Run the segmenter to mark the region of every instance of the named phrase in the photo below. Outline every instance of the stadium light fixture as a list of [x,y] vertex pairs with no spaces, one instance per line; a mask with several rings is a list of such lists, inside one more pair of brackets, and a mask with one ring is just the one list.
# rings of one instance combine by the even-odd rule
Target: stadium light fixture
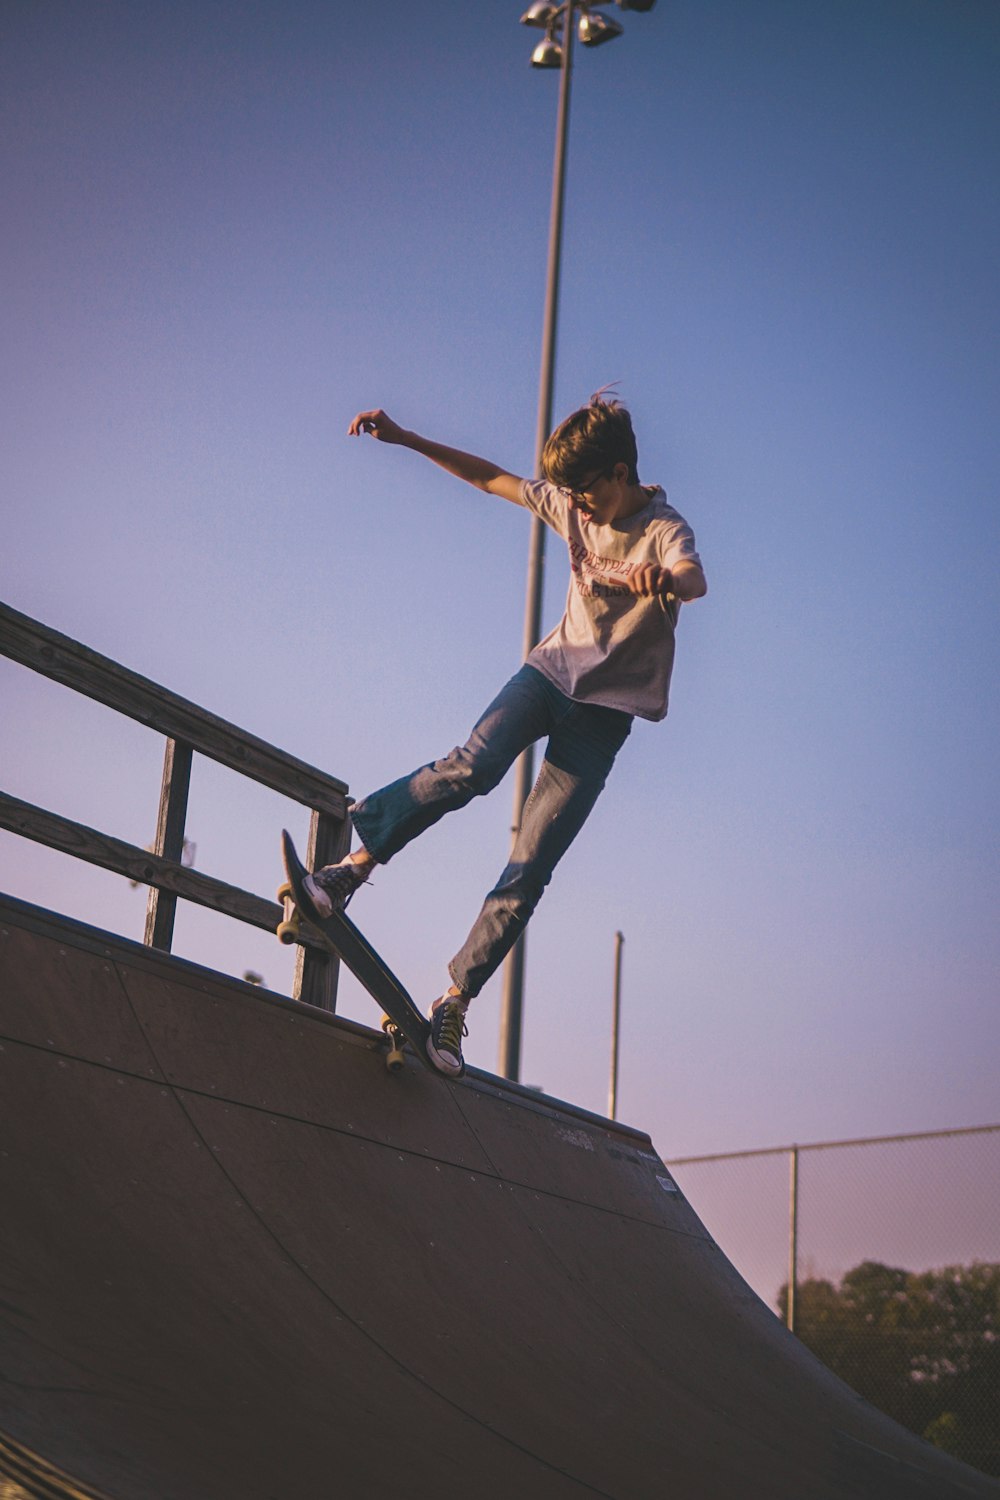
[[563,47],[555,40],[554,32],[550,29],[547,33],[545,39],[536,46],[531,55],[531,65],[536,68],[545,69],[558,69],[562,67],[563,55]]
[[536,0],[521,17],[521,24],[547,29],[557,20],[561,10],[561,6],[550,3],[546,0]]
[[578,24],[578,34],[580,42],[585,46],[592,47],[600,45],[614,39],[623,33],[623,27],[616,21],[597,11],[585,11]]

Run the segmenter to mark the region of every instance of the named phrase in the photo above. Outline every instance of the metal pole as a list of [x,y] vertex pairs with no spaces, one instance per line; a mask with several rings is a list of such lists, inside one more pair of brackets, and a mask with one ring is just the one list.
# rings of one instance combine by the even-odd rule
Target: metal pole
[[618,1082],[621,993],[622,954],[624,939],[622,932],[618,931],[615,935],[615,957],[610,1082],[608,1117],[614,1121],[617,1117],[617,1090]]
[[789,1241],[789,1255],[786,1318],[787,1327],[791,1332],[795,1332],[798,1254],[798,1211],[799,1189],[799,1147],[792,1147],[790,1153]]
[[[566,152],[569,112],[574,12],[576,0],[567,0],[564,18],[562,61],[555,148],[535,454],[535,474],[540,476],[542,451],[551,429],[565,183]],[[505,962],[498,1068],[500,1075],[518,1081],[520,1076],[525,953],[525,936],[521,935]],[[544,576],[545,525],[535,517],[532,524],[527,579],[523,655],[527,656],[539,640]],[[529,746],[517,761],[512,820],[512,848],[520,831],[522,814],[534,780],[534,746]]]
[[725,1153],[717,1153],[668,1159],[664,1164],[668,1166],[679,1166],[786,1154],[793,1149],[799,1151],[817,1151],[960,1137],[975,1134],[1000,1132],[1000,1123],[993,1124],[936,1131],[910,1133],[809,1143],[796,1146],[780,1146]]

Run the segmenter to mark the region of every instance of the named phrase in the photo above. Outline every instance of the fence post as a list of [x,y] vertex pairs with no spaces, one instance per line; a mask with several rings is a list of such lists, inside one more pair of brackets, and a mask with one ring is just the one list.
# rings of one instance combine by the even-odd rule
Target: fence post
[[[153,852],[162,857],[180,863],[183,855],[184,837],[193,754],[191,746],[169,737],[166,741],[157,828]],[[150,886],[148,897],[144,944],[169,952],[171,950],[177,899],[176,895]]]
[[786,1322],[790,1331],[795,1333],[798,1256],[799,1159],[799,1147],[793,1146],[790,1152],[789,1232],[789,1253]]
[[[335,1012],[339,963],[336,958],[299,945],[297,952],[292,998],[331,1012]],[[310,870],[338,861],[350,851],[351,825],[348,818],[339,819],[330,814],[312,811],[305,862]]]

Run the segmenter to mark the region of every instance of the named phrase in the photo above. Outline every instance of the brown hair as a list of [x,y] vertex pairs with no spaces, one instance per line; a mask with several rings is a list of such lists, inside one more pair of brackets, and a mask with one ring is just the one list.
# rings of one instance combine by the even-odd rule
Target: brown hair
[[577,488],[588,478],[609,474],[616,464],[625,463],[628,468],[628,484],[638,484],[637,447],[629,412],[616,398],[604,399],[603,392],[597,392],[587,405],[572,413],[555,429],[546,442],[542,457],[542,473],[550,482],[565,488]]

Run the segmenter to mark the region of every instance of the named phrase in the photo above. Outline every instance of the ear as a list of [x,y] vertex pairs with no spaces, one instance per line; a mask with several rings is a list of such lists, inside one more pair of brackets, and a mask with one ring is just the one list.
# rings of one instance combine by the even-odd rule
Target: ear
[[629,468],[627,464],[623,462],[616,463],[611,472],[612,477],[622,485],[628,482]]

